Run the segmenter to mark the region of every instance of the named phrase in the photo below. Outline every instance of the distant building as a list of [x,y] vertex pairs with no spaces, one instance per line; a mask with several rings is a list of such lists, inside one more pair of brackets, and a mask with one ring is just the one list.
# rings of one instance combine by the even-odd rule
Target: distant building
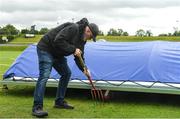
[[34,38],[36,36],[33,34],[25,34],[25,38]]

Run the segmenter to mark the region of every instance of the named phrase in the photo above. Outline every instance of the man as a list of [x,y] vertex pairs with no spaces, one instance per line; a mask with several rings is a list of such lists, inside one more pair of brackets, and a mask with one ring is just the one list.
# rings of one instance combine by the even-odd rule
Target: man
[[92,23],[89,24],[87,19],[83,17],[79,22],[75,23],[70,23],[68,22],[61,25],[51,30],[42,37],[37,46],[37,50],[39,65],[39,77],[35,88],[34,95],[34,102],[32,111],[32,115],[39,117],[41,117],[48,116],[48,112],[43,111],[43,101],[46,84],[47,81],[50,75],[52,68],[53,67],[61,76],[58,86],[56,94],[55,104],[54,107],[57,108],[73,109],[74,107],[68,104],[64,99],[65,96],[68,83],[71,76],[71,72],[68,66],[66,57],[65,56],[71,55],[73,54],[75,58],[75,61],[80,70],[87,76],[91,74],[81,66],[78,57],[81,55],[84,61],[83,55],[84,53],[84,44],[85,46],[87,40],[93,39],[93,41],[96,41],[96,37],[99,31],[98,27],[96,24]]

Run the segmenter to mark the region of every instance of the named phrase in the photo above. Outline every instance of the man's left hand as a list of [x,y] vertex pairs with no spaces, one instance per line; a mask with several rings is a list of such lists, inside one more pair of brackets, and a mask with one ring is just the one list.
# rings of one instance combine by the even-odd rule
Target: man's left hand
[[85,67],[83,72],[87,77],[91,77],[91,74],[89,69],[86,68]]

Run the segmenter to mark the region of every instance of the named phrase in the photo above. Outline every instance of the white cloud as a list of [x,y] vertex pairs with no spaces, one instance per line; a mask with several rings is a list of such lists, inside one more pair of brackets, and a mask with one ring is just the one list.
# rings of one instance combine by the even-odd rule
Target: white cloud
[[180,20],[180,16],[178,16],[178,11],[180,11],[180,0],[164,0],[160,1],[154,0],[85,0],[87,1],[81,0],[30,0],[32,1],[26,0],[0,0],[0,26],[8,24],[12,24],[20,28],[26,27],[30,27],[30,25],[36,24],[37,28],[46,27],[50,28],[55,27],[58,23],[60,24],[67,21],[72,21],[72,17],[76,21],[84,17],[88,18],[90,22],[94,22],[98,24],[101,30],[107,32],[111,28],[121,28],[125,31],[129,32],[133,36],[137,30],[141,28],[145,30],[151,30],[155,36],[160,33],[164,33],[173,32],[173,27],[179,26],[179,22],[175,21]]

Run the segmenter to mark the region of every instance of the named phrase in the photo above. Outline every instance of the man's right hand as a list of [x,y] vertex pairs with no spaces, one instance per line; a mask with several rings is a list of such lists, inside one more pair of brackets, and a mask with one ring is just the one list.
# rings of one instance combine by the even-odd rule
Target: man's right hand
[[81,56],[82,52],[79,48],[76,48],[75,53],[74,51],[74,56]]

